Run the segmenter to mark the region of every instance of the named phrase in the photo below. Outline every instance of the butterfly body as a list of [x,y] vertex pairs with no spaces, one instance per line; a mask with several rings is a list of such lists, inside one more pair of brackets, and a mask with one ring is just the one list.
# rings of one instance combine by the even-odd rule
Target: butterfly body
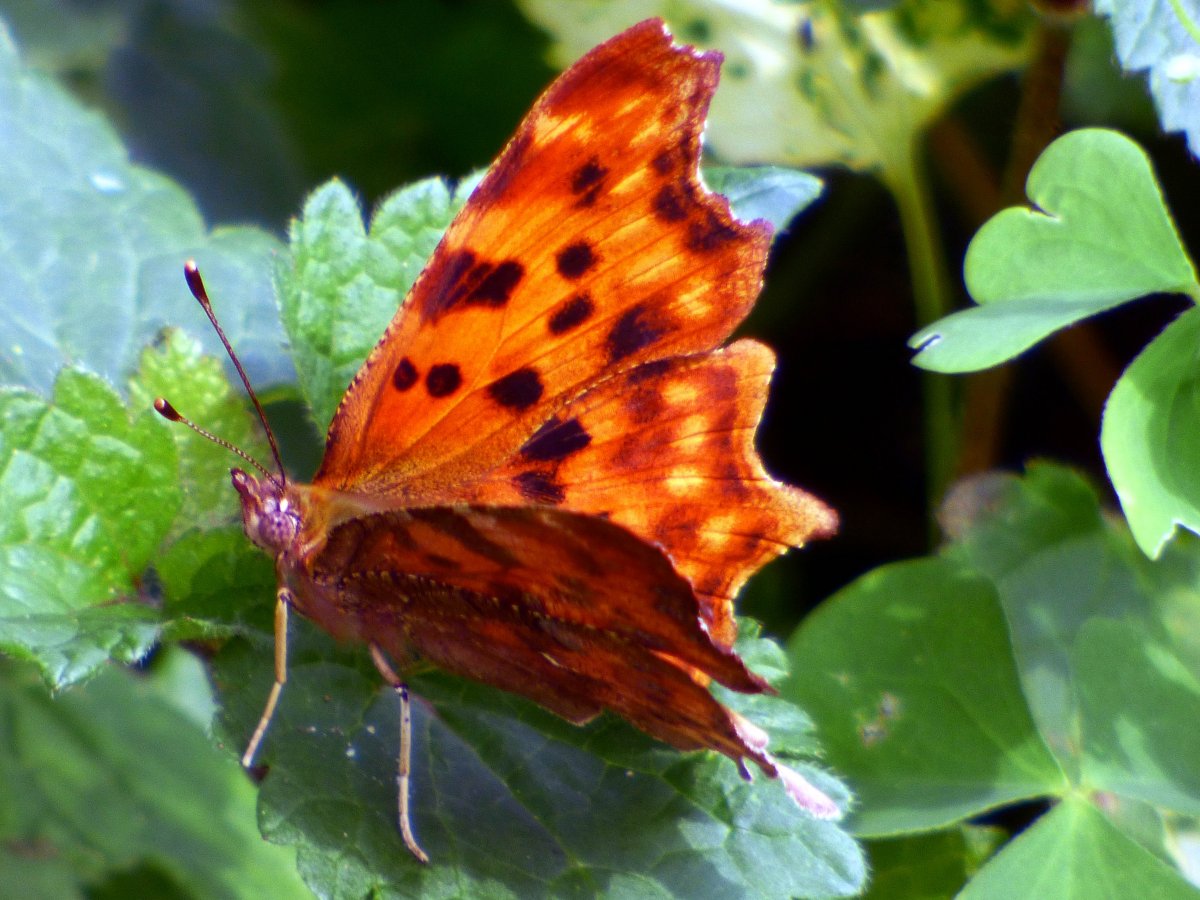
[[[281,600],[339,638],[362,641],[405,668],[427,664],[528,697],[571,721],[584,722],[606,709],[681,749],[713,749],[782,777],[794,799],[817,814],[834,815],[837,807],[768,755],[765,734],[711,696],[710,680],[749,694],[771,689],[735,655],[732,599],[747,577],[773,556],[835,529],[835,514],[814,498],[766,475],[753,444],[775,358],[766,346],[746,339],[720,347],[749,310],[760,288],[771,232],[766,222],[743,223],[699,180],[700,136],[721,56],[674,45],[661,22],[648,20],[585,55],[544,94],[461,212],[346,393],[330,427],[322,466],[310,486],[233,470],[247,535],[276,558]],[[277,691],[286,676],[277,657]]]

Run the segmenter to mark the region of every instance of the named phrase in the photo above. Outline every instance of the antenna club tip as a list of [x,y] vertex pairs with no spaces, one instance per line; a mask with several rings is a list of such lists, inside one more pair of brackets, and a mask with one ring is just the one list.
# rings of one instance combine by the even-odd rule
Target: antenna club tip
[[204,283],[201,276],[198,268],[194,260],[190,259],[185,263],[184,269],[185,279],[190,291],[193,295],[203,306],[208,307],[209,301]]
[[165,398],[160,397],[155,399],[153,406],[156,412],[168,420],[174,422],[181,422],[183,417],[178,412]]

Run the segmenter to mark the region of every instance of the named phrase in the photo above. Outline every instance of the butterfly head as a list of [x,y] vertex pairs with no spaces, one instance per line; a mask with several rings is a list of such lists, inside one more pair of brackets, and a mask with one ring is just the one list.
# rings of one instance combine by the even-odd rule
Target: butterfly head
[[299,505],[289,494],[287,486],[274,478],[259,479],[235,467],[231,472],[231,481],[241,500],[243,521],[246,534],[253,543],[277,557],[293,545],[302,528],[302,520]]

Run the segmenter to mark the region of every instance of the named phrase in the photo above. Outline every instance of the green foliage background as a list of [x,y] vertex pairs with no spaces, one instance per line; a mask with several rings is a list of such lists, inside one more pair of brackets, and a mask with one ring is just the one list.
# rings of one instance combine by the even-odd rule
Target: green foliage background
[[[560,896],[1195,897],[1200,777],[1200,510],[1195,243],[1197,80],[1185,67],[1200,45],[1195,2],[1098,4],[1096,16],[1045,17],[1023,3],[542,2],[350,3],[2,0],[0,53],[0,601],[0,897]],[[679,38],[721,48],[728,57],[709,125],[710,181],[746,216],[767,216],[780,228],[765,294],[745,330],[778,348],[781,368],[760,439],[769,467],[842,511],[842,535],[775,563],[746,589],[743,653],[783,694],[770,700],[723,697],[772,732],[774,748],[850,811],[840,824],[808,820],[770,783],[745,784],[725,759],[675,753],[607,717],[579,730],[520,700],[436,674],[416,679],[416,824],[435,865],[422,869],[405,852],[393,825],[396,706],[363,655],[293,620],[290,682],[261,758],[270,771],[258,790],[235,763],[271,683],[272,567],[240,535],[224,451],[160,420],[148,407],[162,393],[190,417],[262,458],[263,440],[179,269],[196,258],[223,323],[278,424],[290,470],[310,474],[333,406],[470,188],[552,73],[592,45],[647,15],[664,15]]]

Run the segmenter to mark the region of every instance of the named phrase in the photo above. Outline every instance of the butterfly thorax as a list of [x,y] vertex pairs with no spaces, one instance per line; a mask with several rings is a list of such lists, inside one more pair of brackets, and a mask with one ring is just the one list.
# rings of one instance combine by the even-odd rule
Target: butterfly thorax
[[291,486],[273,478],[259,479],[235,467],[231,472],[231,480],[241,499],[244,531],[252,542],[277,558],[291,550],[303,528],[302,506],[292,494]]

